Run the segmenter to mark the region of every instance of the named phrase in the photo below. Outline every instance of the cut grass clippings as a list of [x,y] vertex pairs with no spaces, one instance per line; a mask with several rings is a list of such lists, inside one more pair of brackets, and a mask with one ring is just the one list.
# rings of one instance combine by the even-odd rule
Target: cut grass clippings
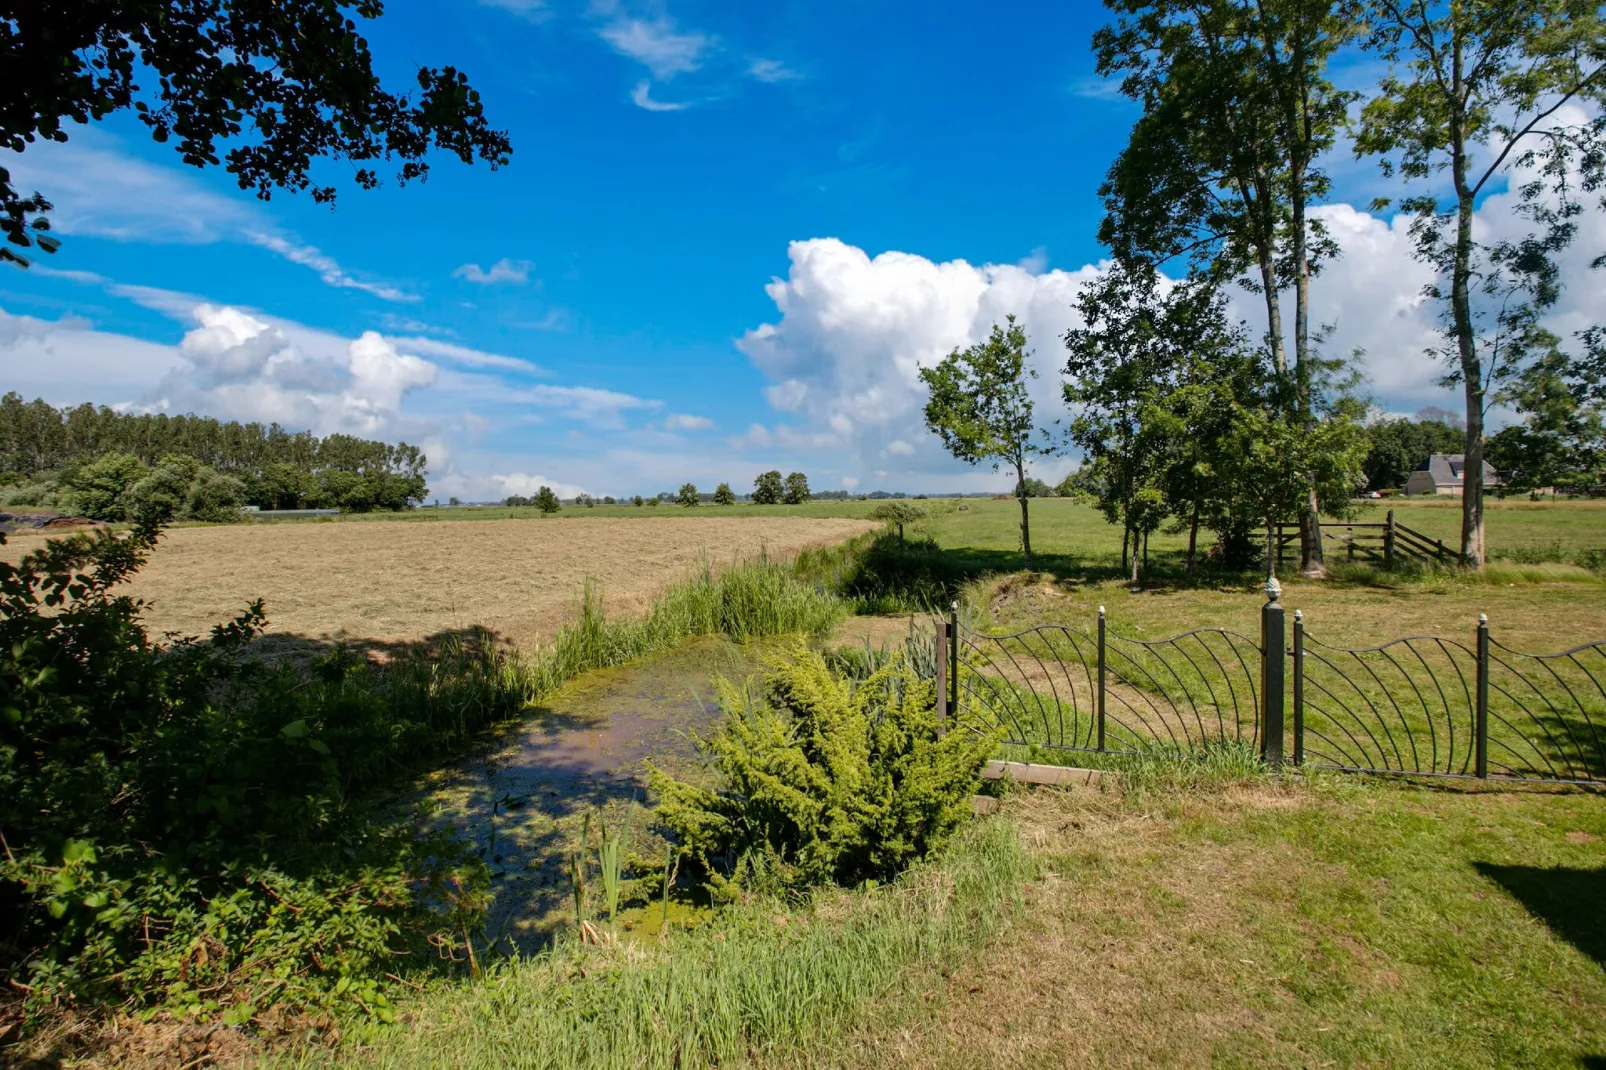
[[803,908],[760,902],[732,908],[691,932],[674,931],[661,941],[621,940],[613,946],[565,945],[550,953],[497,966],[479,983],[436,987],[405,1008],[401,1027],[363,1027],[348,1034],[338,1052],[307,1050],[283,1057],[277,1065],[326,1065],[568,1068],[606,1066],[685,1068],[727,1066],[772,1056],[823,1052],[847,1031],[863,1024],[867,1010],[899,1003],[900,975],[907,968],[949,971],[995,945],[1020,918],[1021,889],[1035,877],[1036,865],[1010,822],[984,821],[967,828],[940,861],[914,869],[893,885],[860,892],[826,892]]

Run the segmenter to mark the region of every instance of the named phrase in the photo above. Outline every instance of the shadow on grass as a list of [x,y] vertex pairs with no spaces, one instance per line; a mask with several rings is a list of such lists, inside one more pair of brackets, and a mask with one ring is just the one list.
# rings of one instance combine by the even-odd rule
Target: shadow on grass
[[[1554,934],[1572,944],[1599,964],[1606,968],[1606,914],[1601,909],[1606,900],[1606,868],[1541,867],[1478,862],[1473,864],[1481,875],[1497,884],[1549,927]],[[1582,1064],[1589,1066],[1606,1066],[1606,1057],[1590,1056]]]

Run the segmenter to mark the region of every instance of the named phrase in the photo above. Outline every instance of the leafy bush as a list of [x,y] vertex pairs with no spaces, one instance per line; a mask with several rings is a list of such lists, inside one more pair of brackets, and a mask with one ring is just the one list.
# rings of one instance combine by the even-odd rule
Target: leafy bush
[[547,486],[541,486],[531,501],[543,514],[551,514],[559,511],[561,505],[555,493]]
[[699,493],[694,483],[688,482],[680,487],[678,493],[678,503],[685,507],[695,507],[699,505],[700,499]]
[[886,880],[940,848],[965,818],[981,767],[997,742],[993,734],[959,724],[942,734],[934,708],[935,686],[900,657],[857,682],[834,674],[821,654],[800,646],[770,662],[762,695],[755,696],[722,679],[717,683],[724,720],[704,746],[724,784],[717,791],[686,783],[653,769],[650,783],[661,799],[655,815],[704,874],[710,893],[720,900],[732,900],[744,891],[795,892],[813,886]]
[[123,538],[104,531],[50,542],[18,563],[0,565],[0,878],[0,968],[35,1007],[79,999],[149,1000],[241,1021],[266,1002],[312,1003],[348,998],[383,1014],[382,974],[436,958],[430,941],[451,940],[479,912],[487,876],[479,861],[448,835],[378,820],[356,802],[362,792],[500,714],[521,709],[526,696],[494,651],[451,647],[435,659],[405,659],[382,674],[340,649],[314,663],[311,674],[242,656],[265,620],[259,602],[205,639],[152,643],[139,619],[143,603],[115,592],[157,543],[157,528],[145,524]]
[[721,482],[717,487],[713,496],[713,500],[716,505],[726,506],[735,504],[735,496],[728,482]]
[[148,474],[146,466],[135,457],[118,453],[108,453],[78,469],[63,480],[71,494],[75,509],[84,516],[105,521],[118,521],[126,518],[125,495]]

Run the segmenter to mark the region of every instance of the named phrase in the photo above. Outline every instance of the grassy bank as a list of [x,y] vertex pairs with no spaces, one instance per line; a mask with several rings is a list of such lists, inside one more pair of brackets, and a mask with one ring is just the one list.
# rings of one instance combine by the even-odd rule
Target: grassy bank
[[338,1053],[310,1050],[289,1054],[273,1065],[412,1067],[421,1066],[557,1068],[611,1066],[686,1068],[735,1065],[754,1059],[825,1052],[849,1031],[864,1024],[868,1012],[911,1014],[917,1010],[899,996],[902,969],[950,970],[976,958],[1002,937],[1020,917],[1021,889],[1035,877],[1035,863],[1008,822],[988,821],[971,826],[940,862],[914,870],[893,885],[861,893],[827,892],[803,907],[760,902],[726,910],[712,924],[653,940],[621,940],[616,946],[569,945],[537,958],[503,963],[481,981],[430,990],[402,1007],[402,1027],[364,1029],[347,1036]]

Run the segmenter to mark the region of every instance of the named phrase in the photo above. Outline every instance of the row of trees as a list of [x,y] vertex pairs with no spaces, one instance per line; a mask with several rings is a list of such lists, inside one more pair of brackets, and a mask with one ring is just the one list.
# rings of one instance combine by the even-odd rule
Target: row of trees
[[87,404],[59,409],[40,399],[28,403],[13,391],[0,398],[0,480],[7,488],[7,504],[66,506],[80,484],[114,473],[140,477],[173,462],[229,477],[238,483],[241,502],[265,509],[338,508],[347,511],[398,510],[416,506],[427,494],[427,458],[416,446],[335,434],[323,438],[306,431],[290,432],[275,424],[241,423],[191,415],[126,414]]
[[[1477,568],[1485,561],[1482,466],[1489,445],[1538,482],[1598,460],[1599,411],[1606,394],[1606,330],[1595,326],[1564,340],[1540,324],[1564,285],[1557,262],[1606,176],[1606,26],[1596,4],[1579,0],[1513,0],[1449,5],[1408,0],[1106,0],[1118,18],[1094,37],[1099,69],[1144,109],[1100,190],[1105,210],[1099,234],[1113,254],[1113,267],[1079,295],[1082,326],[1068,333],[1065,398],[1075,413],[1069,437],[1087,456],[1086,485],[1122,531],[1134,571],[1147,533],[1169,520],[1187,527],[1193,556],[1201,527],[1215,532],[1221,554],[1245,556],[1249,530],[1299,520],[1302,572],[1322,572],[1320,513],[1340,507],[1366,476],[1365,409],[1341,363],[1321,354],[1322,331],[1310,322],[1312,280],[1340,250],[1312,211],[1331,187],[1318,163],[1345,133],[1359,157],[1377,157],[1385,178],[1410,184],[1398,206],[1410,217],[1416,256],[1435,272],[1423,296],[1441,309],[1442,341],[1434,350],[1465,397],[1462,557]],[[1026,386],[1024,336],[1012,320],[982,342],[922,372],[930,390],[926,421],[958,458],[1012,467],[1022,488],[1028,458],[1056,446],[1035,432]],[[1479,198],[1519,172],[1511,191],[1524,234],[1490,242],[1472,226]],[[1332,83],[1328,66],[1341,49],[1370,53],[1388,70],[1367,98]],[[1223,290],[1236,283],[1259,295],[1265,321],[1257,332],[1227,320]],[[1527,423],[1486,444],[1483,425],[1492,404],[1514,404]],[[1027,496],[1020,495],[1022,545],[1030,561]]]

